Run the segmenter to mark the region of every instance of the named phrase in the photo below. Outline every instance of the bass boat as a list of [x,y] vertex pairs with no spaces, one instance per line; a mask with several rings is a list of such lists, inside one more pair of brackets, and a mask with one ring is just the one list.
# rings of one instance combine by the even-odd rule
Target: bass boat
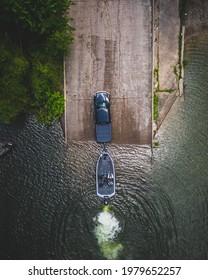
[[110,155],[105,148],[100,155],[97,161],[96,170],[96,192],[97,196],[103,199],[105,205],[107,205],[110,198],[114,196],[115,194],[115,173],[114,164],[112,159]]

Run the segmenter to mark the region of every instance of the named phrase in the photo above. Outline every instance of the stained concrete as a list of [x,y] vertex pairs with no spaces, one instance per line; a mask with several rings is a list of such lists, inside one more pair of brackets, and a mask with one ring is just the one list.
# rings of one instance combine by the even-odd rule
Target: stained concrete
[[160,0],[159,3],[159,79],[160,89],[163,90],[167,89],[168,90],[178,89],[178,82],[174,73],[174,67],[178,65],[178,52],[179,40],[178,40],[180,28],[179,7],[179,0]]
[[154,25],[155,42],[154,55],[154,64],[156,69],[158,69],[158,80],[154,87],[157,92],[158,100],[158,117],[156,121],[155,130],[159,128],[166,116],[170,110],[178,95],[179,81],[174,71],[175,66],[179,75],[179,36],[180,28],[179,5],[179,0],[155,0],[155,7],[154,12],[155,16]]
[[113,143],[118,143],[151,144],[152,140],[152,12],[151,1],[143,0],[91,0],[79,1],[77,0],[70,12],[70,16],[74,19],[71,25],[76,28],[74,42],[70,49],[70,56],[66,61],[66,96],[67,100],[66,109],[66,134],[68,142],[74,140],[78,141],[95,140],[94,129],[93,100],[93,95],[96,91],[103,90],[110,92],[111,96],[111,110],[113,134]]

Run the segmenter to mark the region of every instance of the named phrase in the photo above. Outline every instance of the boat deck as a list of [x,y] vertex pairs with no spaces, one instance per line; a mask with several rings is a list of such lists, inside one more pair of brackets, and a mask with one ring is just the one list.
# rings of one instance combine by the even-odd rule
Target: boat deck
[[97,186],[97,194],[102,197],[106,196],[110,197],[115,194],[115,177],[114,170],[112,165],[112,161],[110,157],[107,153],[104,153],[102,157],[101,156],[98,163]]

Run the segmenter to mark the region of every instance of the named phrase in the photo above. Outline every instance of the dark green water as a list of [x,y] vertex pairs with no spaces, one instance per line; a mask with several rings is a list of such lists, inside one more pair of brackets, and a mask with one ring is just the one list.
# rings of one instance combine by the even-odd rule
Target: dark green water
[[185,73],[185,101],[178,100],[165,122],[158,136],[161,143],[159,150],[156,154],[156,161],[154,167],[156,182],[156,187],[160,186],[168,195],[171,202],[174,213],[178,244],[176,257],[184,259],[208,259],[208,171],[207,167],[208,159],[208,112],[207,108],[208,104],[208,37],[202,37],[200,38],[193,38],[188,44],[186,48],[186,57],[189,61]]
[[154,149],[153,157],[149,148],[132,145],[112,145],[108,148],[115,162],[117,187],[116,196],[111,202],[110,209],[103,209],[102,202],[95,196],[95,166],[101,147],[94,142],[65,144],[59,123],[49,130],[39,125],[31,118],[12,126],[0,126],[0,138],[10,137],[15,145],[13,151],[0,159],[0,259],[208,259],[208,171],[207,167],[208,157],[208,90],[208,38],[204,37],[189,42],[186,49],[186,55],[189,60],[185,75],[186,85],[184,101],[178,99],[157,135],[157,139],[160,143],[159,149]]

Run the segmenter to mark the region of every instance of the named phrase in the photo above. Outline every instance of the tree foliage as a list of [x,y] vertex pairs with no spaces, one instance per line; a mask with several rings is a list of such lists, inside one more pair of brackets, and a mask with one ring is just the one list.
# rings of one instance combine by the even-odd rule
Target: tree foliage
[[58,91],[54,91],[52,92],[43,92],[45,93],[39,96],[39,97],[33,104],[34,107],[38,107],[36,114],[38,121],[47,125],[49,125],[54,124],[63,112],[64,108],[64,96]]
[[0,108],[0,120],[6,123],[10,123],[15,117],[15,116],[21,112],[26,112],[29,102],[29,97],[27,88],[25,80],[27,80],[27,76],[29,65],[27,60],[23,57],[21,55],[18,48],[16,47],[11,48],[7,42],[1,43],[0,46]]
[[61,30],[69,28],[68,23],[68,19],[66,15],[69,8],[73,3],[71,0],[35,0],[37,1],[31,0],[1,0],[1,6],[4,11],[3,18],[7,18],[4,16],[9,15],[8,20],[16,23],[14,24],[19,24],[23,28],[29,30],[30,32],[34,32],[40,34],[51,34],[55,30]]
[[64,99],[62,93],[63,75],[62,70],[63,56],[67,54],[68,50],[68,45],[72,42],[73,34],[73,28],[68,25],[70,20],[67,14],[69,7],[73,4],[71,0],[20,0],[1,0],[0,5],[0,39],[0,74],[2,74],[0,78],[1,89],[0,90],[0,121],[8,123],[12,121],[18,113],[22,112],[33,113],[37,116],[38,120],[48,125],[55,122],[63,112],[64,108]]
[[45,58],[41,54],[37,54],[33,59],[32,72],[32,87],[34,99],[32,106],[33,111],[35,112],[39,121],[48,125],[55,122],[60,116],[63,112],[64,108],[64,99],[63,94],[61,94],[59,90],[61,86],[61,82],[59,72],[61,69],[52,61],[43,62]]

